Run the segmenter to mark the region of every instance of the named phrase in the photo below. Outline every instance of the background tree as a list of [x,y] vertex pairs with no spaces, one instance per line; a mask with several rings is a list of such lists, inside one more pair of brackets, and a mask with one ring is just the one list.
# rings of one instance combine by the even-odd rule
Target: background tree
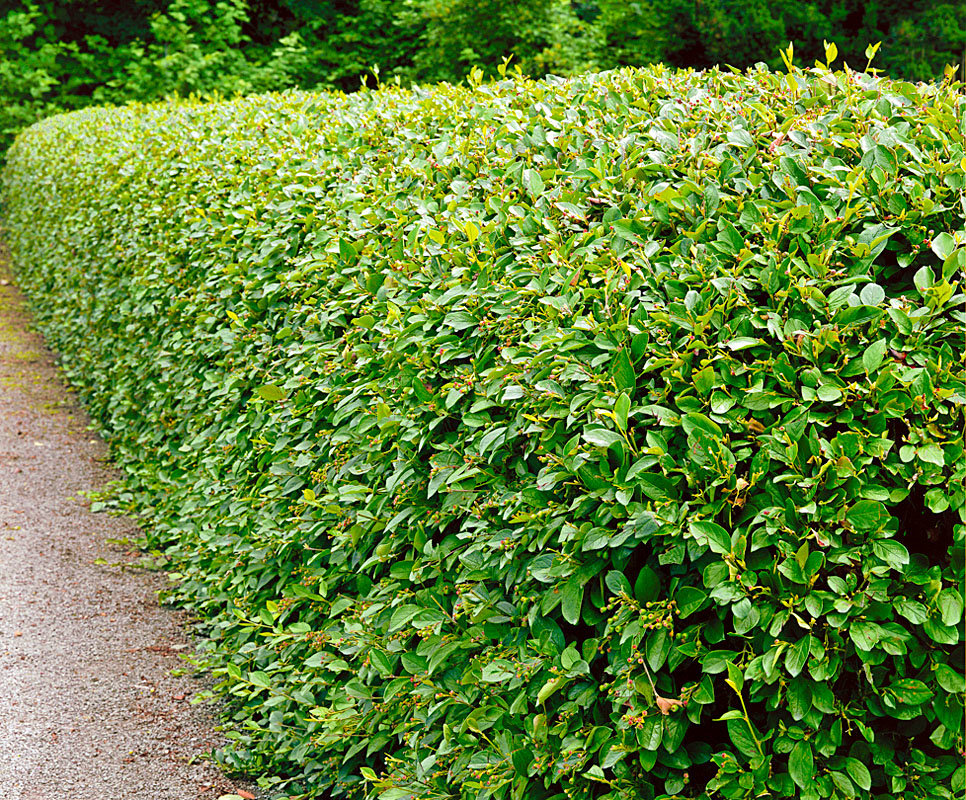
[[806,64],[823,57],[825,40],[836,43],[840,56],[855,69],[865,66],[864,48],[871,42],[883,42],[875,65],[892,76],[913,80],[941,80],[946,64],[960,65],[959,79],[966,77],[966,4],[931,0],[585,0],[183,0],[131,0],[122,4],[97,0],[0,0],[0,149],[4,149],[18,130],[43,116],[88,105],[154,99],[173,94],[236,94],[294,87],[355,90],[373,73],[404,82],[460,81],[477,64],[490,76],[506,57],[534,77],[661,62],[678,67],[705,68],[722,62],[743,68],[760,61],[780,68],[779,50],[793,40],[798,58]]

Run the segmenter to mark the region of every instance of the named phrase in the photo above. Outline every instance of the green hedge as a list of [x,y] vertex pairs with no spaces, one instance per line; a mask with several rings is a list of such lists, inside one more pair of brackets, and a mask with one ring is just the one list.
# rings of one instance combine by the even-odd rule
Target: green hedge
[[235,717],[225,764],[262,774],[264,785],[319,798],[801,798],[950,798],[963,792],[964,374],[963,96],[955,87],[900,83],[819,67],[787,74],[626,70],[574,79],[330,95],[282,94],[209,105],[182,103],[79,112],[43,121],[21,135],[11,150],[3,188],[8,241],[47,338],[131,476],[122,504],[145,517],[151,546],[163,550],[178,581],[174,595],[207,622],[209,657]]

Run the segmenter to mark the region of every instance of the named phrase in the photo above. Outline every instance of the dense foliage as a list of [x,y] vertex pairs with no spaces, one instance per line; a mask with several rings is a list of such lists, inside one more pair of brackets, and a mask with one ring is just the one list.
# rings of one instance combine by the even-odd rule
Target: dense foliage
[[16,131],[47,114],[98,104],[157,99],[173,94],[221,92],[224,96],[293,87],[356,90],[364,80],[461,81],[476,65],[496,66],[509,57],[532,77],[661,62],[673,66],[702,68],[721,63],[745,68],[761,61],[779,67],[778,50],[792,40],[805,65],[823,57],[823,40],[835,43],[843,58],[855,69],[866,63],[861,51],[870,40],[884,43],[876,63],[891,77],[913,80],[940,80],[946,65],[960,65],[960,79],[966,79],[966,4],[942,0],[671,0],[632,2],[621,0],[267,0],[132,0],[120,4],[95,0],[0,0],[0,148],[5,149]]
[[45,333],[131,477],[122,498],[176,571],[176,597],[207,622],[211,663],[234,712],[233,744],[223,761],[315,798],[634,798],[854,798],[946,800],[963,793],[964,381],[964,95],[948,85],[915,85],[817,66],[804,72],[623,70],[575,78],[336,94],[280,94],[208,105],[189,102],[75,112],[33,125],[12,147],[2,186],[10,246]]

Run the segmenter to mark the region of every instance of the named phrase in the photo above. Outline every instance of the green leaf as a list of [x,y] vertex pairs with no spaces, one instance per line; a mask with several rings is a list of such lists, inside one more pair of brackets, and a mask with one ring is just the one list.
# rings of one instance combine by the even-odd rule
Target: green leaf
[[672,642],[665,630],[658,630],[648,636],[645,653],[648,664],[651,670],[656,671],[660,669],[664,664],[671,650]]
[[728,676],[727,683],[735,692],[740,693],[743,687],[744,680],[744,676],[740,668],[730,661],[727,661],[726,666]]
[[928,444],[916,449],[916,456],[923,462],[935,464],[939,466],[945,466],[945,458],[942,448],[935,444]]
[[275,385],[270,384],[256,388],[257,394],[264,399],[272,402],[281,400],[285,398],[285,394],[281,388]]
[[580,660],[580,656],[572,644],[565,649],[561,655],[561,663],[564,669],[569,671],[579,664]]
[[615,444],[621,444],[623,440],[620,434],[612,430],[601,428],[595,428],[597,429],[585,430],[583,436],[588,443],[605,448]]
[[882,363],[884,357],[887,350],[887,345],[886,340],[880,339],[869,346],[863,354],[862,359],[864,369],[868,375],[876,371]]
[[565,620],[571,624],[576,624],[580,621],[584,590],[576,578],[572,578],[564,584],[561,590],[561,612]]
[[513,752],[511,759],[515,770],[518,775],[526,776],[530,765],[533,761],[534,755],[532,751],[526,748],[519,748]]
[[925,295],[926,290],[933,286],[935,282],[935,277],[931,268],[927,266],[923,266],[914,274],[913,279],[914,284],[922,295]]
[[629,597],[633,596],[631,586],[626,576],[621,572],[614,570],[610,570],[605,577],[605,583],[608,589],[615,595],[623,594]]
[[653,751],[657,750],[661,743],[663,735],[663,716],[653,713],[646,717],[637,732],[637,739],[640,746],[646,751]]
[[651,473],[641,473],[635,476],[635,481],[641,488],[644,494],[650,499],[659,501],[676,499],[678,495],[676,485],[670,480],[662,475]]
[[390,788],[381,792],[378,796],[378,800],[412,800],[414,794],[412,790],[399,788]]
[[878,167],[888,174],[892,174],[896,172],[898,167],[896,156],[890,149],[882,145],[876,144],[868,151],[864,155],[860,163],[866,169],[871,169],[874,167]]
[[888,689],[896,698],[899,702],[910,705],[919,705],[926,702],[932,698],[933,692],[921,681],[915,679],[905,678],[893,682]]
[[875,283],[870,283],[863,286],[860,295],[860,301],[865,305],[874,306],[878,306],[885,300],[886,296],[885,292],[882,287]]
[[909,563],[909,554],[907,549],[900,543],[893,540],[875,540],[873,543],[873,551],[875,555],[884,561],[895,570],[901,571],[902,567]]
[[849,628],[849,635],[856,647],[861,650],[866,651],[871,651],[880,640],[880,636],[878,627],[871,623],[860,621],[854,621]]
[[936,601],[936,605],[939,610],[943,624],[950,626],[956,625],[963,621],[964,604],[963,597],[955,590],[951,588],[946,588],[941,591],[937,597]]
[[479,320],[470,313],[463,311],[449,312],[444,318],[443,324],[454,329],[456,331],[463,331],[474,327],[479,324]]
[[712,420],[703,414],[695,412],[685,414],[682,418],[682,426],[687,434],[691,434],[696,431],[700,431],[714,437],[719,437],[723,434],[720,426]]
[[401,656],[400,661],[405,671],[411,675],[420,675],[426,672],[428,668],[428,659],[423,656],[416,653],[408,652],[404,652]]
[[660,578],[654,570],[647,566],[643,566],[634,582],[634,597],[640,603],[646,603],[657,599],[660,591],[661,583]]
[[837,312],[833,318],[833,323],[841,327],[852,326],[860,326],[882,317],[882,311],[876,308],[864,305],[846,307]]
[[626,393],[621,393],[615,402],[614,409],[615,420],[618,426],[621,431],[626,431],[627,428],[628,416],[631,404],[630,399]]
[[956,247],[955,239],[948,232],[941,232],[932,239],[930,246],[932,250],[941,261],[945,261],[952,253]]
[[481,673],[481,681],[488,683],[502,683],[510,680],[516,676],[515,667],[512,662],[504,659],[498,659],[484,667]]
[[855,797],[855,790],[849,777],[844,773],[837,771],[830,771],[829,776],[836,787],[843,796],[847,798]]
[[695,386],[701,396],[707,396],[714,387],[715,381],[715,374],[713,366],[709,366],[694,374],[693,378]]
[[537,695],[537,702],[542,705],[558,690],[567,682],[565,678],[558,677],[548,680],[539,691]]
[[935,676],[938,683],[946,692],[953,694],[961,694],[966,692],[966,677],[952,668],[948,664],[940,663],[935,667]]
[[871,790],[871,776],[866,766],[856,758],[849,757],[845,759],[845,767],[847,772],[858,787],[866,791]]
[[415,378],[412,382],[412,387],[415,395],[420,402],[429,402],[436,396],[429,390],[421,379]]
[[715,391],[711,397],[711,407],[714,414],[724,414],[734,407],[736,401],[731,397],[720,391]]
[[779,572],[793,582],[800,584],[806,584],[808,581],[798,561],[794,556],[790,556],[779,563],[777,568]]
[[731,537],[724,528],[714,522],[706,521],[696,521],[689,524],[689,529],[693,537],[699,541],[708,545],[713,552],[721,554],[731,552]]
[[950,780],[950,787],[954,794],[961,797],[965,788],[966,790],[966,765],[961,765],[957,767]]
[[545,189],[544,183],[538,171],[531,169],[525,169],[523,176],[524,184],[532,197],[538,197],[544,193]]
[[707,593],[695,587],[686,585],[679,588],[675,593],[674,597],[680,618],[684,619],[702,607],[708,599]]
[[909,316],[901,309],[889,308],[888,313],[890,317],[895,324],[900,333],[907,335],[911,334],[913,329],[912,322]]
[[383,652],[374,649],[369,653],[370,662],[377,670],[383,678],[391,676],[393,672],[392,665],[388,656]]
[[406,627],[422,610],[420,606],[413,604],[405,604],[400,606],[394,611],[389,623],[389,631],[394,632],[398,631]]
[[914,624],[919,625],[926,621],[928,614],[928,609],[922,604],[916,601],[904,599],[900,599],[895,602],[895,608],[901,615]]
[[935,487],[926,492],[924,499],[929,510],[936,514],[941,513],[949,508],[949,499],[943,490],[939,487]]
[[726,342],[725,346],[734,351],[747,349],[761,343],[761,339],[746,337],[737,337]]
[[813,695],[810,681],[802,676],[789,681],[786,690],[787,704],[792,717],[796,721],[801,720],[812,708]]
[[339,253],[342,260],[349,265],[354,265],[358,257],[357,251],[351,242],[345,239],[339,239]]
[[431,654],[428,660],[427,670],[427,674],[431,675],[441,666],[447,663],[450,658],[460,647],[460,642],[456,641],[442,645]]
[[618,390],[633,395],[636,388],[636,375],[626,347],[621,349],[613,359],[611,367],[611,375]]
[[794,677],[800,674],[805,664],[809,654],[810,646],[810,638],[807,634],[786,651],[785,662],[785,666],[788,673]]
[[248,676],[249,681],[259,687],[267,689],[271,687],[271,679],[264,671],[251,671]]
[[789,754],[788,765],[788,772],[795,784],[803,789],[810,785],[815,777],[813,755],[811,745],[805,741],[799,741],[794,746]]
[[924,622],[922,628],[923,632],[936,643],[948,645],[953,645],[959,643],[960,637],[958,630],[954,627],[946,625],[929,616]]
[[739,752],[746,757],[753,758],[759,755],[758,747],[755,741],[755,738],[746,720],[742,718],[730,718],[726,723],[729,740]]
[[869,500],[860,500],[851,507],[846,515],[846,519],[855,530],[864,531],[872,531],[878,529],[889,516],[884,507],[879,501]]

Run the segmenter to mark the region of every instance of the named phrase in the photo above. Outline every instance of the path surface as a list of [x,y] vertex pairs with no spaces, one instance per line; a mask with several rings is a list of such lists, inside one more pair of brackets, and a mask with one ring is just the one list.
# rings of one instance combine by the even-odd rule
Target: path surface
[[141,570],[94,564],[99,558],[111,564],[136,561],[137,553],[103,541],[134,535],[130,522],[90,512],[78,492],[104,486],[113,476],[103,462],[107,448],[86,429],[88,421],[63,386],[39,336],[27,330],[29,320],[6,265],[0,262],[0,795],[6,800],[202,800],[241,790],[244,797],[253,787],[229,780],[211,763],[188,764],[190,759],[221,744],[209,712],[188,702],[205,685],[191,674],[172,678],[169,670],[186,665],[180,657],[191,650],[175,614],[159,607],[155,594],[164,579]]

